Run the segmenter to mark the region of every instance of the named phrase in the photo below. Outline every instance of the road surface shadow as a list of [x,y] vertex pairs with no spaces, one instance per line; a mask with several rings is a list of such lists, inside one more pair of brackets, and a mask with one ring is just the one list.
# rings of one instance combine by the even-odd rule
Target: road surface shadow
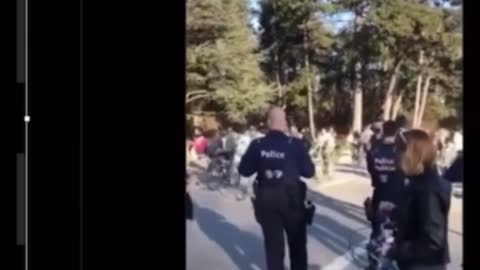
[[249,270],[266,269],[264,263],[264,259],[263,240],[251,233],[242,230],[233,224],[228,222],[225,217],[212,210],[195,205],[195,209],[194,209],[197,222],[200,228],[205,234],[209,238],[220,246],[237,266],[239,270]]
[[336,168],[336,172],[345,173],[355,174],[355,175],[363,177],[367,177],[369,176],[368,172],[365,172],[357,170],[345,168]]
[[369,173],[358,165],[352,164],[337,164],[335,167],[336,172],[349,173],[357,175],[363,177],[369,177]]
[[[309,234],[326,247],[339,256],[343,255],[354,248],[358,244],[367,239],[366,235],[352,229],[336,221],[330,217],[325,215],[320,214],[316,214],[314,219],[314,223],[308,228]],[[364,267],[355,261],[351,262],[360,268]]]
[[357,205],[336,199],[317,192],[309,192],[308,197],[312,202],[319,205],[330,209],[348,218],[366,226],[370,224],[368,220],[366,219],[365,214],[364,208]]

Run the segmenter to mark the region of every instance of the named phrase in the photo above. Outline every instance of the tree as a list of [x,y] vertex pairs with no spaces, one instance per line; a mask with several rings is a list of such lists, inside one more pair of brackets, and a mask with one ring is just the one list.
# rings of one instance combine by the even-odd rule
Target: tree
[[[436,80],[440,76],[446,72],[437,65],[439,60],[445,58],[444,52],[449,51],[453,48],[459,49],[458,39],[452,38],[450,31],[444,28],[446,21],[456,19],[456,27],[458,32],[458,17],[447,17],[443,15],[449,12],[442,8],[436,7],[427,1],[383,0],[385,1],[372,1],[367,23],[373,30],[369,36],[374,61],[383,65],[385,73],[386,89],[384,93],[383,112],[383,119],[388,120],[396,117],[404,99],[407,89],[397,87],[398,78],[403,74],[411,74],[410,70],[414,70],[417,84],[415,90],[414,125],[418,126],[421,122],[432,80]],[[449,40],[449,44],[442,41]]]
[[257,48],[255,37],[248,25],[248,10],[245,1],[223,0],[188,0],[187,5],[187,93],[186,102],[192,102],[199,99],[209,99],[222,109],[231,121],[245,121],[249,114],[256,113],[268,106],[272,92],[259,66],[261,55],[256,52]]
[[260,43],[265,53],[265,58],[262,66],[268,77],[275,82],[277,90],[277,104],[284,106],[288,110],[306,110],[312,137],[315,137],[315,90],[320,88],[318,61],[327,54],[328,49],[331,44],[331,33],[327,31],[317,16],[323,12],[327,11],[328,5],[322,4],[308,0],[264,0],[260,2],[261,11],[259,19],[261,28]]

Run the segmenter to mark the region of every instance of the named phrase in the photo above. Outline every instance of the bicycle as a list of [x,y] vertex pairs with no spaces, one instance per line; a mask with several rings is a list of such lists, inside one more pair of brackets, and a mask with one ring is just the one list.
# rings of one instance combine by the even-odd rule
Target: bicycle
[[[395,241],[395,236],[397,229],[395,224],[390,217],[390,211],[383,211],[382,215],[382,219],[379,230],[379,234],[368,242],[365,247],[360,247],[364,251],[355,253],[358,247],[354,249],[349,238],[350,253],[353,259],[356,262],[367,270],[399,270],[397,263],[393,260],[387,257],[387,253],[392,247]],[[370,228],[361,228],[363,229],[370,230]]]

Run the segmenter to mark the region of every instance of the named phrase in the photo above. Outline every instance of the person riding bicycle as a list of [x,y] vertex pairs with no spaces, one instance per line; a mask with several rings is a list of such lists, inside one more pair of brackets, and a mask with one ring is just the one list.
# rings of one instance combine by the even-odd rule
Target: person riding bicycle
[[211,161],[208,167],[208,172],[214,172],[219,174],[223,177],[227,176],[231,162],[234,152],[234,147],[233,150],[231,144],[227,144],[227,140],[226,133],[221,131],[220,133],[215,132],[210,141],[206,150],[206,154],[210,157]]

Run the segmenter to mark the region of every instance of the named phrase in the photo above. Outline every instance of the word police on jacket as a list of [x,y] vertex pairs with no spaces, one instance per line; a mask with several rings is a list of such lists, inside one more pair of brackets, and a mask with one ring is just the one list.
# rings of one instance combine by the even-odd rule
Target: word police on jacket
[[279,152],[272,150],[268,151],[264,150],[261,150],[261,156],[262,158],[273,159],[285,159],[285,153],[281,152]]

